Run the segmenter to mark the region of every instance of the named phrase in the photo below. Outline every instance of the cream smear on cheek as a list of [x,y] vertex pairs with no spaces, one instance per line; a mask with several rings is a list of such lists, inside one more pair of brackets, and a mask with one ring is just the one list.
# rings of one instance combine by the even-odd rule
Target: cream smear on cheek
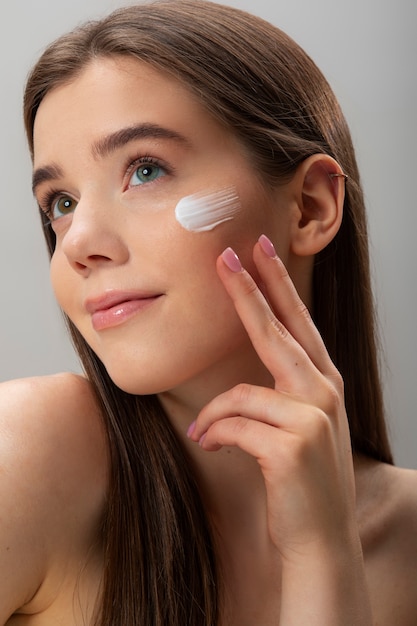
[[202,232],[211,230],[223,222],[233,219],[240,210],[241,206],[235,187],[228,187],[215,191],[200,192],[181,198],[175,209],[175,216],[178,222],[187,230],[194,232]]

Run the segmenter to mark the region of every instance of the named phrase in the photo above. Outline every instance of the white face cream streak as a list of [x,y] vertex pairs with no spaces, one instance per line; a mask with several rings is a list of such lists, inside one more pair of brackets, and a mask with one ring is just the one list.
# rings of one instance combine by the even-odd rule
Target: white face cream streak
[[220,224],[234,218],[241,208],[239,199],[235,187],[229,187],[212,192],[201,192],[181,198],[175,209],[175,216],[178,222],[186,229],[190,231],[197,232],[210,231]]

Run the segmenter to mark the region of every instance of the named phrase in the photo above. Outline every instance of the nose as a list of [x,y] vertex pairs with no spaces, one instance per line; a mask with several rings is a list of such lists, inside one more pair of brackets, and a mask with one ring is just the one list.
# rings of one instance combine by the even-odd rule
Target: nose
[[117,211],[113,207],[91,200],[80,200],[71,217],[71,222],[62,239],[61,243],[62,251],[73,269],[83,275],[87,275],[94,269],[104,265],[117,264],[122,264],[127,261],[129,254],[127,245],[118,229]]

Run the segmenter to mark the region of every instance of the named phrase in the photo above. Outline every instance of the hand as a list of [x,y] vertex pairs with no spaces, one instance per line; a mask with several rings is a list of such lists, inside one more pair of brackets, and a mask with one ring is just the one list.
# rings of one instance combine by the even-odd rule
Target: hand
[[231,298],[258,355],[273,377],[275,384],[273,389],[242,384],[214,398],[200,413],[188,436],[208,451],[215,451],[224,446],[237,446],[257,459],[266,484],[268,524],[271,539],[284,560],[296,562],[310,554],[320,554],[319,548],[326,546],[328,553],[347,545],[356,531],[353,465],[348,424],[344,404],[342,378],[331,360],[306,307],[301,301],[283,264],[277,257],[270,241],[263,235],[254,248],[254,262],[268,294],[265,298],[250,275],[242,268],[236,255],[229,248],[219,257],[217,265],[218,273]]

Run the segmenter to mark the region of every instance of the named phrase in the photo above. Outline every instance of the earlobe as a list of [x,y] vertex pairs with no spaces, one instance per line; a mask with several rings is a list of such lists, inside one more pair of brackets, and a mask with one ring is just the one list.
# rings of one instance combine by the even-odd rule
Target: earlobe
[[309,256],[317,253],[328,245],[338,231],[342,220],[346,178],[339,165],[332,157],[324,154],[315,154],[301,163],[292,182],[297,199],[297,213],[293,222],[291,237],[291,244],[292,252],[299,256]]

